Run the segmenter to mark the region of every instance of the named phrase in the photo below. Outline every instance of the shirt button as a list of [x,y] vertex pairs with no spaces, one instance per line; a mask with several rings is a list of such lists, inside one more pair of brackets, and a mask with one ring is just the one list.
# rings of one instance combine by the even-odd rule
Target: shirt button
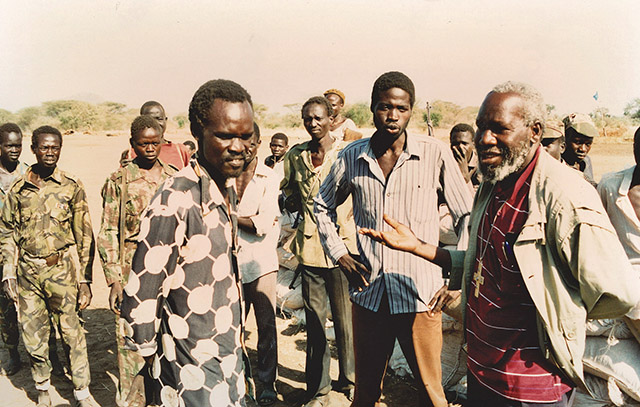
[[387,193],[386,196],[389,197],[390,197],[390,193]]

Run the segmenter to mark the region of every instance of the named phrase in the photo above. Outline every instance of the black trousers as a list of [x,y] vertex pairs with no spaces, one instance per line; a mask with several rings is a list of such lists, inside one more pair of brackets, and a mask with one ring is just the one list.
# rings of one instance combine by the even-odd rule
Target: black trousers
[[306,319],[307,339],[307,352],[305,374],[308,399],[328,394],[331,389],[331,379],[329,373],[331,354],[325,331],[325,324],[328,312],[327,301],[328,296],[333,318],[338,353],[339,371],[338,383],[342,386],[352,386],[355,381],[355,370],[351,308],[348,291],[348,281],[339,268],[322,268],[303,266],[302,279],[302,289]]

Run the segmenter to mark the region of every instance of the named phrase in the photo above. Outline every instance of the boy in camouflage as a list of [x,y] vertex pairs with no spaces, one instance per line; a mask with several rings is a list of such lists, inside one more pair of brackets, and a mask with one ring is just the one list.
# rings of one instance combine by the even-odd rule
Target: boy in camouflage
[[110,175],[102,188],[103,208],[101,227],[97,240],[98,250],[107,282],[111,289],[109,297],[110,308],[116,315],[116,334],[118,349],[119,383],[116,396],[116,405],[144,405],[143,393],[139,385],[143,379],[140,375],[137,381],[137,386],[133,387],[134,379],[144,365],[144,359],[135,351],[125,347],[123,326],[119,318],[123,287],[127,282],[140,228],[140,215],[147,206],[161,183],[177,170],[173,167],[158,160],[162,145],[162,127],[152,116],[139,116],[132,122],[130,143],[135,153],[136,157],[126,165]]
[[[51,406],[49,395],[51,364],[48,358],[49,314],[60,329],[64,341],[70,348],[70,360],[75,398],[80,406],[90,406],[89,395],[90,375],[85,336],[77,311],[86,308],[89,304],[92,296],[90,287],[94,252],[94,243],[86,195],[83,186],[77,178],[60,170],[56,166],[60,156],[62,137],[58,130],[50,126],[42,126],[33,132],[31,147],[37,162],[10,187],[2,211],[2,224],[13,233],[4,236],[1,242],[5,262],[3,282],[6,293],[12,300],[16,301],[26,349],[30,355],[32,376],[39,391],[38,406]],[[77,250],[83,274],[79,282],[71,253],[72,249]]]
[[[19,160],[22,150],[22,132],[18,125],[13,123],[5,123],[0,128],[0,214],[2,209],[5,196],[11,185],[16,179],[26,173],[29,166]],[[0,328],[3,341],[9,352],[9,362],[4,371],[7,376],[13,375],[19,371],[22,365],[18,351],[19,329],[15,304],[4,292],[4,290],[0,290]],[[52,364],[54,375],[63,375],[64,372],[57,355],[56,338],[55,330],[52,323],[49,341],[49,358]],[[0,233],[6,233],[7,229],[2,229],[0,224]],[[0,262],[0,280],[2,277],[1,267],[3,263]]]

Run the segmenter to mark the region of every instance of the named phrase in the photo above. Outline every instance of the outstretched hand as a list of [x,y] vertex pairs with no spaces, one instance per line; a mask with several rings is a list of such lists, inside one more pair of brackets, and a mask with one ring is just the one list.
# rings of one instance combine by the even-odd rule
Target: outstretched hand
[[380,243],[395,249],[408,252],[415,252],[421,242],[407,226],[402,224],[385,214],[383,217],[384,221],[393,228],[393,230],[385,231],[381,231],[365,228],[359,229],[359,233],[367,236]]

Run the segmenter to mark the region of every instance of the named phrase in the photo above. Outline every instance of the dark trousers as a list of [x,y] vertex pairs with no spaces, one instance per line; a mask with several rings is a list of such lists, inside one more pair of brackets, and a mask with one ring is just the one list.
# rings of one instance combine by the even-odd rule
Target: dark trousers
[[277,375],[278,354],[277,343],[277,335],[275,314],[276,308],[276,290],[277,272],[271,272],[249,283],[243,284],[246,309],[247,315],[253,305],[258,332],[258,340],[257,349],[258,361],[257,368],[254,372],[254,377],[267,387],[275,390],[274,386]]
[[325,325],[327,317],[327,296],[330,304],[334,325],[339,365],[339,376],[338,381],[341,386],[353,385],[355,377],[352,322],[351,313],[351,305],[348,294],[348,282],[339,268],[322,268],[303,266],[302,279],[302,289],[306,319],[307,339],[307,352],[305,374],[306,378],[307,398],[312,398],[328,394],[331,389],[330,367],[331,355],[325,331]]
[[483,407],[487,406],[498,407],[572,407],[575,394],[575,389],[568,392],[563,395],[562,399],[556,402],[548,403],[535,403],[523,402],[509,399],[502,396],[479,383],[473,374],[467,373],[467,380],[468,385],[467,392],[467,402],[465,402],[465,407]]
[[355,396],[351,407],[372,407],[377,405],[381,395],[384,375],[397,338],[418,386],[419,406],[428,406],[444,407],[448,405],[442,384],[441,356],[442,340],[441,312],[429,317],[427,312],[390,315],[388,297],[384,293],[378,311],[374,312],[353,303],[353,317],[356,376]]

